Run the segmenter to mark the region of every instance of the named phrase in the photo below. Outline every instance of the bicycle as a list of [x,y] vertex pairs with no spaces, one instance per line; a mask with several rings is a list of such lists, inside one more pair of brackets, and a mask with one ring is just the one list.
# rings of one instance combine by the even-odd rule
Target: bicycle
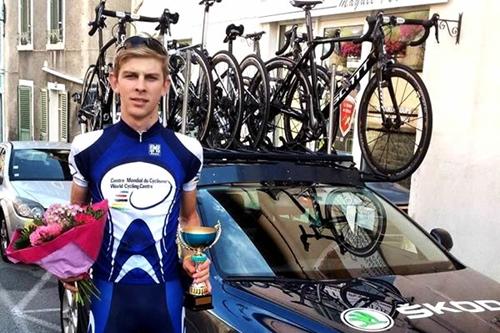
[[[101,0],[95,9],[95,20],[89,22],[90,30],[88,35],[92,36],[98,31],[98,39],[99,53],[95,64],[90,65],[84,76],[83,82],[82,93],[74,95],[77,103],[77,115],[81,128],[81,132],[98,130],[110,125],[117,120],[116,113],[116,105],[112,111],[113,103],[113,93],[108,78],[109,74],[112,69],[112,64],[106,63],[105,55],[108,49],[113,45],[118,46],[126,39],[126,25],[137,21],[146,22],[159,22],[155,30],[160,30],[160,35],[163,35],[169,29],[170,25],[178,22],[178,13],[170,13],[166,8],[160,17],[151,17],[141,16],[127,12],[106,10],[105,7],[106,0]],[[119,18],[117,25],[118,29],[116,36],[112,36],[112,38],[103,45],[103,30],[105,27],[105,21],[107,17]]]
[[[405,19],[393,16],[384,16],[382,12],[374,16],[367,17],[368,31],[360,36],[324,38],[313,38],[310,9],[323,1],[293,0],[292,5],[303,9],[306,17],[307,35],[307,48],[297,63],[285,57],[272,58],[266,65],[270,73],[271,81],[275,80],[271,97],[271,119],[280,117],[284,137],[280,137],[285,147],[302,146],[325,135],[329,116],[320,108],[317,90],[311,87],[318,87],[318,73],[315,52],[316,46],[328,43],[347,42],[361,43],[368,40],[372,45],[372,50],[356,71],[347,78],[347,85],[336,90],[332,99],[337,114],[340,104],[359,83],[362,78],[373,69],[374,73],[364,92],[359,106],[358,131],[362,153],[367,164],[374,174],[392,181],[404,179],[416,170],[421,163],[429,147],[432,127],[432,110],[429,95],[423,82],[415,71],[408,67],[394,62],[386,53],[384,47],[384,26],[409,25],[421,25],[424,29],[424,35],[417,40],[409,42],[410,47],[424,42],[429,35],[431,27],[436,27],[439,17],[436,13],[428,20]],[[405,155],[399,155],[402,149],[398,147],[389,150],[390,145],[396,145],[391,140],[391,136],[397,140],[408,142],[412,148],[407,149],[408,144],[401,146],[406,148]],[[389,153],[398,155],[399,159],[389,163]],[[272,70],[280,74],[272,77]],[[280,134],[275,132],[274,137]]]
[[[169,53],[169,64],[171,84],[168,96],[168,102],[165,114],[165,120],[168,127],[177,132],[181,132],[185,123],[184,134],[195,137],[202,142],[206,138],[210,124],[210,121],[214,106],[214,84],[210,65],[201,51],[197,49],[197,45],[193,46],[179,45],[175,39],[167,43],[167,49]],[[186,105],[187,105],[186,116],[183,117],[182,110],[185,98],[187,98]],[[188,67],[188,51],[190,54]],[[185,70],[189,67],[189,75]]]
[[223,0],[202,0],[198,3],[204,6],[204,12],[202,36],[201,51],[207,58],[212,70],[212,75],[214,83],[214,93],[213,98],[214,102],[213,113],[210,120],[211,124],[204,142],[211,148],[228,148],[233,145],[240,130],[242,118],[243,88],[243,78],[237,61],[231,53],[223,50],[216,53],[212,56],[208,56],[205,43],[206,38],[208,14],[211,6]]
[[[257,54],[259,51],[258,42],[263,32],[244,37],[247,38],[252,38],[254,42],[254,50],[256,50],[256,54],[249,54],[239,63],[243,81],[243,116],[240,129],[235,144],[256,148],[260,145],[268,119],[270,102],[269,101],[269,76],[264,63]],[[233,41],[238,37],[242,37],[244,29],[243,25],[238,26],[231,24],[226,27],[226,36],[223,43],[228,43],[228,49],[229,53],[233,54]]]

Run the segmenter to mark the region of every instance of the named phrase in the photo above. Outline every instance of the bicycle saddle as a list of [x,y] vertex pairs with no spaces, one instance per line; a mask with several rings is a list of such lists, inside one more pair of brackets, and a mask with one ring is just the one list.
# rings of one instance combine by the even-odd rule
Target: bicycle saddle
[[323,2],[323,0],[293,0],[289,2],[295,7],[302,8],[305,6],[310,6],[311,8],[318,4],[324,3]]
[[233,24],[231,24],[227,26],[226,31],[226,36],[224,40],[224,43],[226,43],[230,40],[235,40],[236,38],[237,37],[242,35],[244,31],[244,26],[242,25],[237,26]]

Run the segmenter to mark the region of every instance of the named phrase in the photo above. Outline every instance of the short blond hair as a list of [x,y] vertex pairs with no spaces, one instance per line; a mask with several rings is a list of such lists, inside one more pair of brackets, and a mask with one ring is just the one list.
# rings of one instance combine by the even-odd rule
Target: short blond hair
[[113,64],[113,71],[115,76],[118,77],[120,70],[121,66],[127,61],[132,58],[152,58],[160,61],[162,65],[162,71],[164,76],[164,80],[167,80],[169,75],[169,58],[167,54],[161,54],[152,49],[145,44],[134,47],[126,48],[122,47],[118,48],[114,58]]

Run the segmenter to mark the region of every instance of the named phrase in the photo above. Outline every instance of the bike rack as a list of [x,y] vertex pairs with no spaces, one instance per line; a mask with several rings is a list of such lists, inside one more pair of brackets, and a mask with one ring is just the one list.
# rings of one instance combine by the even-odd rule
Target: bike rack
[[333,131],[334,109],[334,99],[336,84],[336,78],[335,80],[336,72],[336,66],[334,63],[332,66],[331,80],[330,83],[330,106],[329,111],[328,132],[328,139],[327,154],[331,155],[332,151],[332,146],[334,138],[333,137]]
[[[440,19],[441,18],[438,19],[439,23],[439,28],[440,30],[444,30],[446,28],[450,37],[455,37],[455,44],[459,44],[462,22],[463,13],[459,13],[458,20]],[[450,26],[449,23],[455,23],[456,25],[457,26],[453,26],[450,30]]]
[[186,134],[186,125],[187,115],[188,97],[188,93],[191,74],[191,59],[192,53],[191,49],[187,49],[189,50],[186,50],[186,59],[185,74],[184,91],[184,95],[182,109],[182,113],[181,132],[182,134]]

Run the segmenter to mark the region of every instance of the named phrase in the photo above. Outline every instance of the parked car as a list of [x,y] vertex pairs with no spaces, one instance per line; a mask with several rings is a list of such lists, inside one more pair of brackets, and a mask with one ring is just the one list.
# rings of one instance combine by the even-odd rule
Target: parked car
[[[450,235],[442,229],[435,229],[429,234],[393,204],[367,187],[349,156],[321,156],[317,155],[236,153],[205,151],[205,163],[198,189],[198,210],[204,226],[213,226],[220,222],[222,232],[218,242],[208,251],[212,261],[211,276],[213,309],[197,312],[186,310],[186,332],[198,333],[221,332],[400,332],[500,332],[500,284],[463,265],[448,252],[453,245]],[[62,322],[68,331],[72,330],[77,313],[67,297],[71,293],[62,293]]]
[[41,216],[48,205],[60,202],[68,202],[70,197],[70,187],[72,179],[68,163],[68,158],[71,144],[65,143],[38,141],[13,141],[0,143],[0,251],[3,261],[9,261],[5,255],[5,250],[15,229],[20,228],[37,216]]

